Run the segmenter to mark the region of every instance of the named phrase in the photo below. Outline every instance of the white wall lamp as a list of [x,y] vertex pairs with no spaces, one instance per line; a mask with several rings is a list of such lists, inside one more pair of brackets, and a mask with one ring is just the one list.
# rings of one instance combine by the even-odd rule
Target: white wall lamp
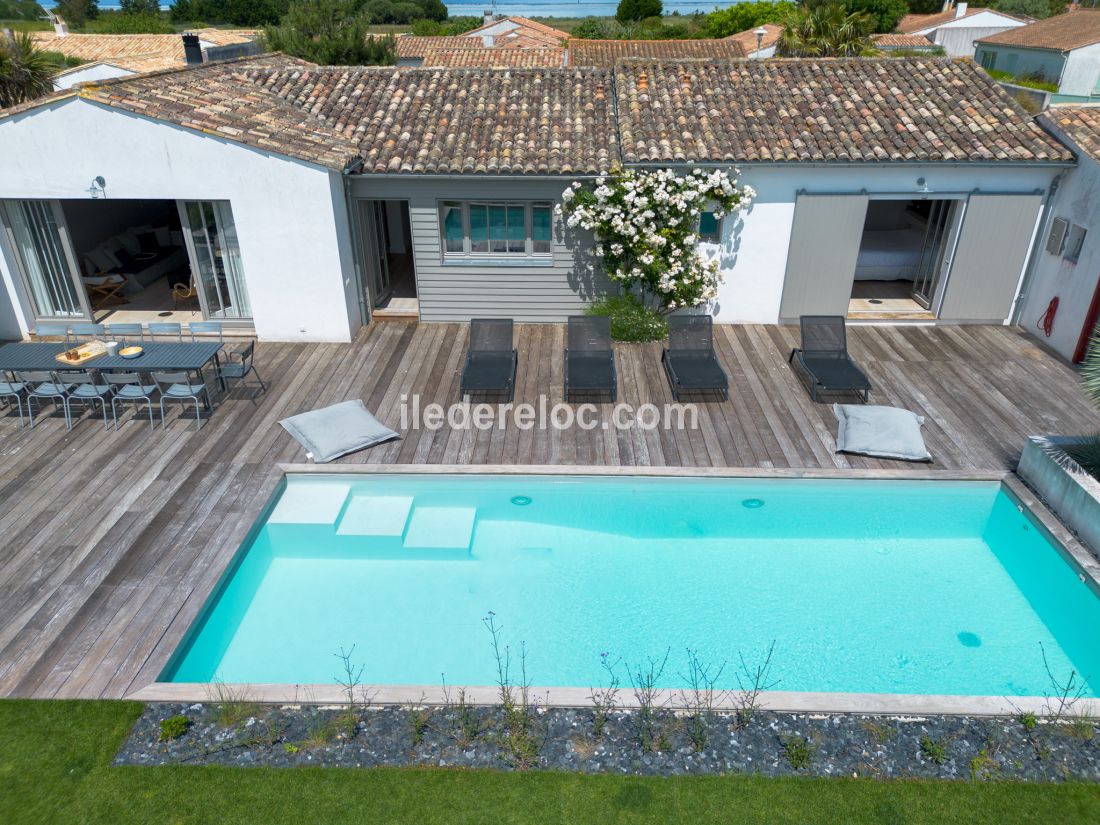
[[90,187],[86,190],[90,195],[92,199],[106,198],[105,187],[105,180],[103,176],[96,176],[93,180]]

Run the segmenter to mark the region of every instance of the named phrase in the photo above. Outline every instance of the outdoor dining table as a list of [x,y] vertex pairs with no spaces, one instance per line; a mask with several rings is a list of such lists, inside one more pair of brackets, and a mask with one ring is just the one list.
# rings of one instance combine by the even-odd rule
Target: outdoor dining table
[[105,354],[76,365],[68,365],[57,360],[56,356],[72,346],[64,343],[16,342],[0,345],[0,372],[11,371],[47,370],[55,372],[95,370],[156,371],[182,371],[202,375],[203,368],[213,360],[221,390],[227,389],[219,368],[220,364],[219,355],[223,345],[219,342],[165,343],[142,343],[143,354],[135,358],[126,358],[120,355]]

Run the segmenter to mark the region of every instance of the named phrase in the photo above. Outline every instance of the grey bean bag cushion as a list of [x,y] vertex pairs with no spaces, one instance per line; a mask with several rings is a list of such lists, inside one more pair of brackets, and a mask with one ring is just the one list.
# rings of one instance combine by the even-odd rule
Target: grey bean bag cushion
[[325,463],[339,457],[398,437],[398,433],[379,423],[365,407],[361,400],[351,400],[290,417],[279,422],[288,432],[306,448],[308,457],[319,463]]
[[839,421],[836,451],[862,454],[877,457],[917,461],[931,461],[932,457],[925,445],[920,431],[925,419],[911,411],[887,406],[833,404],[833,411]]

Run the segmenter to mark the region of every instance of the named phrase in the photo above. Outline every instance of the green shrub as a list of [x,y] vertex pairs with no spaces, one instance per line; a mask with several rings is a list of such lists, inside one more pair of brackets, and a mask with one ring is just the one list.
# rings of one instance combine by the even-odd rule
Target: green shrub
[[618,341],[643,342],[660,340],[667,336],[667,322],[663,316],[655,310],[646,307],[632,294],[601,298],[585,311],[588,316],[611,317],[612,338]]
[[159,741],[169,741],[178,739],[187,733],[192,723],[188,717],[183,715],[177,715],[168,718],[160,722],[160,730]]
[[143,13],[130,13],[106,10],[101,11],[97,19],[88,22],[85,28],[87,32],[99,34],[172,34],[176,30],[158,15]]
[[793,734],[781,737],[781,743],[783,755],[794,770],[801,770],[807,768],[812,761],[816,748],[808,739],[800,735]]
[[663,11],[662,0],[620,0],[616,12],[616,18],[619,22],[624,23],[643,20],[650,17],[660,17]]
[[945,742],[941,740],[937,740],[927,736],[920,738],[920,748],[922,755],[930,761],[937,765],[941,765],[947,762],[948,758],[947,746]]

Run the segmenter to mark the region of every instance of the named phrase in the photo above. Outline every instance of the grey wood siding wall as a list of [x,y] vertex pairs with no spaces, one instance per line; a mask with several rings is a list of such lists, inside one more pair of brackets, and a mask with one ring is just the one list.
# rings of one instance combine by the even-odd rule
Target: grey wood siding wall
[[432,322],[460,322],[475,317],[511,317],[518,321],[557,322],[582,311],[594,298],[618,289],[600,270],[593,271],[590,255],[591,235],[566,229],[563,222],[555,217],[551,258],[545,265],[444,263],[440,247],[439,202],[443,200],[500,199],[558,201],[570,179],[542,180],[475,178],[373,178],[365,175],[352,181],[352,193],[355,198],[402,199],[409,203],[415,269],[421,320]]

